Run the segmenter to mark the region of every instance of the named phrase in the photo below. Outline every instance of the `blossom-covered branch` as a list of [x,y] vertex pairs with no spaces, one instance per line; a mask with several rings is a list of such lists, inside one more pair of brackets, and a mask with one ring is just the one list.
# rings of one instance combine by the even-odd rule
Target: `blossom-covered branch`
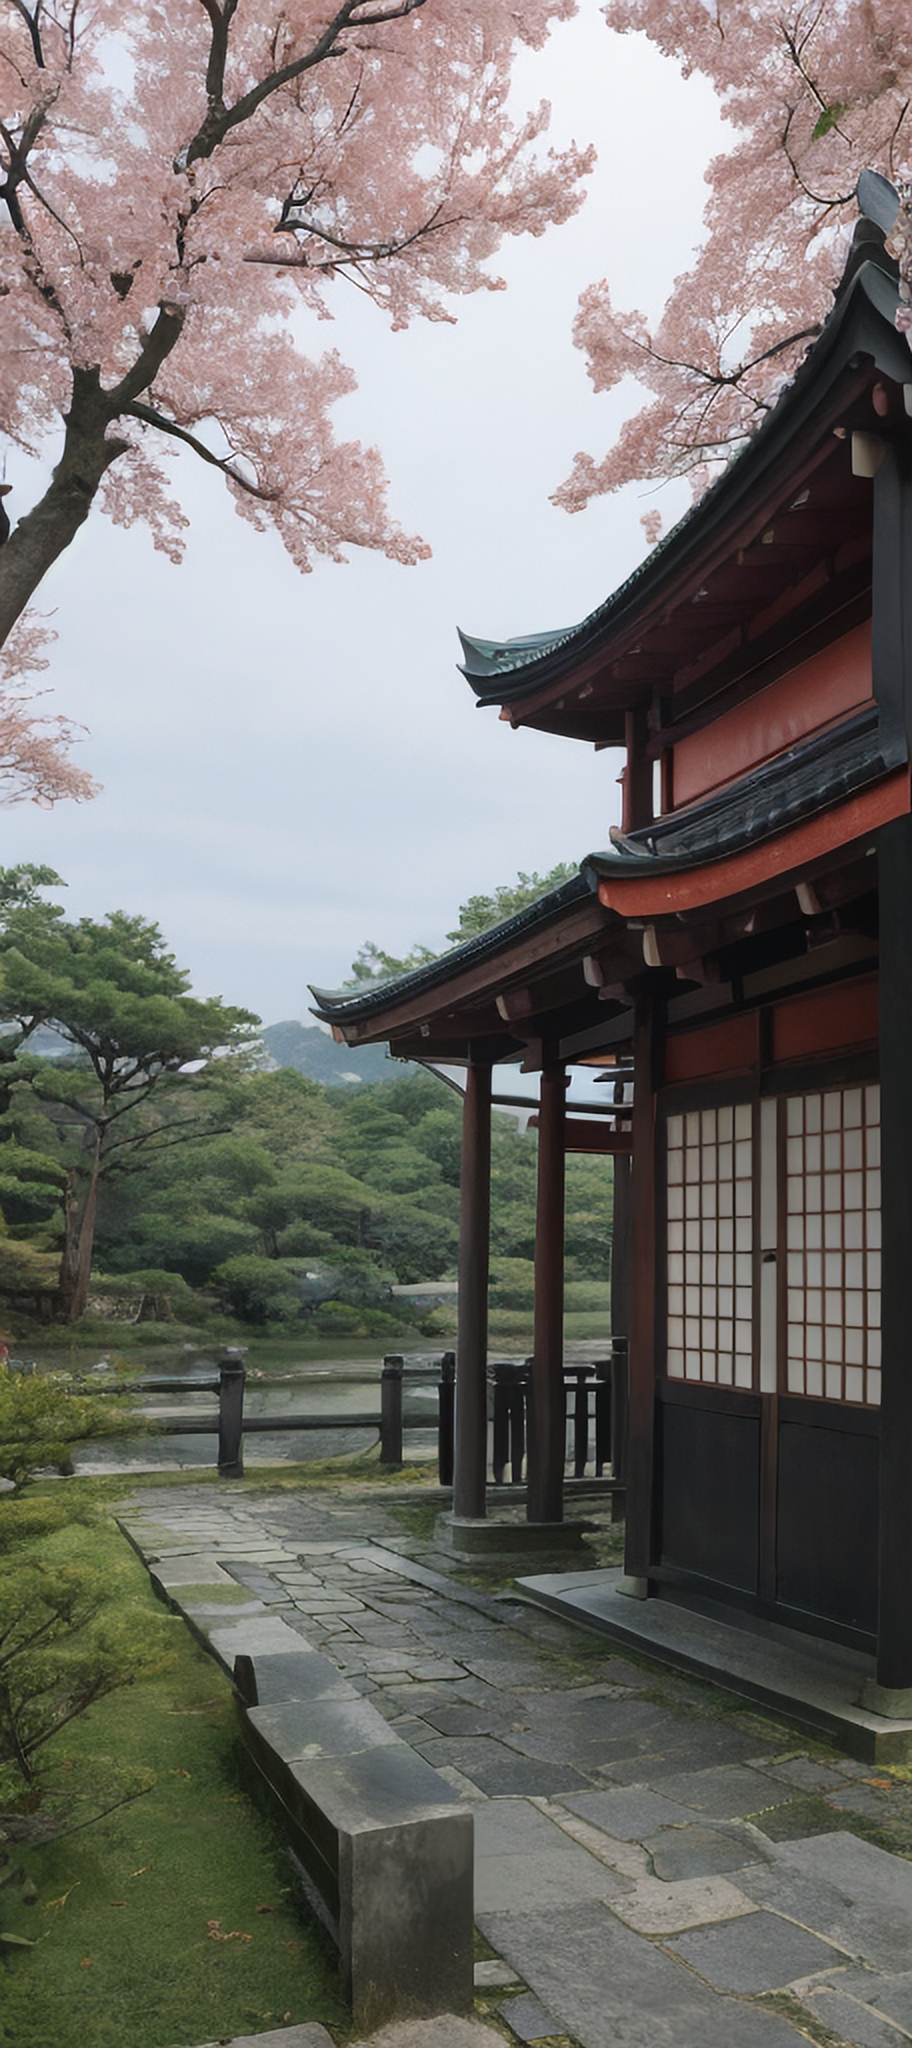
[[[912,15],[907,0],[783,0],[782,6],[758,7],[750,0],[674,0],[608,0],[604,10],[610,30],[644,34],[687,75],[699,71],[713,83],[736,137],[733,148],[709,165],[705,240],[692,269],[678,279],[655,329],[640,314],[617,311],[607,281],[591,286],[581,300],[574,339],[585,353],[595,390],[608,390],[630,375],[643,387],[649,402],[624,426],[615,446],[602,458],[580,453],[554,501],[578,511],[597,493],[616,490],[628,482],[690,473],[697,491],[743,441],[770,407],[828,313],[858,211],[855,192],[860,173],[870,168],[894,182],[903,205],[903,169],[912,156]],[[899,228],[890,245],[912,283],[912,236],[902,242]]]
[[[320,554],[343,560],[349,545],[374,548],[405,564],[428,552],[391,517],[378,452],[335,439],[332,410],[355,380],[333,351],[313,361],[301,351],[299,312],[331,318],[332,292],[346,276],[401,328],[413,317],[450,318],[453,295],[501,286],[489,263],[504,235],[541,232],[576,211],[591,152],[543,148],[546,108],[515,121],[509,105],[514,58],[521,44],[540,47],[552,23],[573,13],[573,0],[425,0],[343,0],[329,13],[319,0],[125,0],[15,0],[0,13],[0,424],[7,440],[32,453],[62,431],[62,450],[45,494],[27,511],[12,503],[14,527],[0,553],[0,645],[95,503],[123,525],[146,520],[156,545],[178,560],[186,521],[168,486],[162,451],[175,441],[222,471],[240,514],[258,526],[273,525],[302,571]],[[279,259],[269,267],[247,259],[269,247]]]

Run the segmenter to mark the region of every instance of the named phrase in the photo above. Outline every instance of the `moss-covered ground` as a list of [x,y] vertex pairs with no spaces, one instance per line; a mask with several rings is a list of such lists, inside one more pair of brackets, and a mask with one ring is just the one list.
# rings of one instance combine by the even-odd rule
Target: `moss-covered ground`
[[[155,1601],[145,1572],[109,1519],[69,1522],[63,1516],[41,1541],[45,1559],[65,1554],[93,1564],[112,1590],[110,1623],[153,1646],[150,1674],[99,1701],[45,1745],[40,1762],[40,1800],[19,1797],[10,1771],[3,1773],[7,1839],[0,1844],[0,1928],[35,1945],[3,1947],[0,1987],[0,2039],[22,2048],[176,2048],[311,2019],[346,2029],[334,1954],[318,1927],[297,1912],[292,1875],[280,1838],[252,1795],[236,1736],[230,1685],[177,1621]],[[16,1840],[55,1809],[63,1832],[53,1841]],[[22,1552],[13,1540],[17,1503],[0,1503],[6,1562]],[[23,1502],[35,1539],[35,1503]]]

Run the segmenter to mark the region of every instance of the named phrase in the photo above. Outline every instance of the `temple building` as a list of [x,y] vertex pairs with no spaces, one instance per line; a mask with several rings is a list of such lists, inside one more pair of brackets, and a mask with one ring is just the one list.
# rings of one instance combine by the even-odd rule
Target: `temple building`
[[[564,1453],[562,1350],[563,1157],[568,1143],[614,1152],[622,1190],[632,1154],[626,1315],[630,1365],[625,1589],[636,1597],[699,1598],[876,1654],[871,1704],[900,1716],[912,1702],[912,826],[908,764],[912,701],[912,354],[896,328],[897,280],[878,229],[862,220],[830,318],[763,424],[702,499],[619,590],[574,630],[504,643],[465,639],[465,674],[479,701],[512,723],[626,751],[623,824],[570,882],[506,923],[395,982],[318,997],[318,1012],[348,1044],[387,1040],[395,1054],[465,1066],[455,1513],[483,1516],[489,1109],[516,1062],[540,1073],[538,1215],[529,1518],[559,1521]],[[599,1072],[604,1115],[576,1117],[566,1108],[566,1068],[582,1064]]]

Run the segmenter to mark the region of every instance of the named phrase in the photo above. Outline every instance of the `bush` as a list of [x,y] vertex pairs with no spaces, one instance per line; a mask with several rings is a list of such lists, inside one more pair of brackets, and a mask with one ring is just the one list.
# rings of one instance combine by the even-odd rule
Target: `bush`
[[590,1279],[576,1281],[571,1280],[566,1283],[564,1298],[565,1311],[569,1313],[586,1312],[605,1315],[610,1321],[611,1298],[611,1287],[609,1282]]
[[60,1374],[23,1376],[0,1364],[0,1475],[20,1489],[39,1466],[66,1463],[74,1442],[123,1430],[123,1417],[114,1404],[77,1395],[66,1377]]
[[212,1278],[223,1306],[241,1320],[256,1325],[297,1320],[301,1310],[301,1300],[294,1270],[283,1262],[251,1254],[245,1254],[226,1261],[214,1271]]
[[501,1257],[491,1259],[489,1298],[492,1308],[531,1312],[534,1305],[534,1262],[521,1258]]
[[379,1338],[399,1338],[409,1326],[408,1314],[390,1313],[376,1308],[335,1300],[323,1302],[309,1320],[309,1327],[326,1336],[375,1336]]
[[163,1669],[170,1663],[173,1625],[168,1617],[136,1612],[128,1595],[135,1569],[128,1555],[112,1561],[99,1518],[92,1508],[73,1508],[72,1500],[37,1498],[0,1502],[0,1840],[22,1843],[50,1841],[71,1825],[76,1807],[82,1827],[102,1805],[142,1788],[123,1784],[117,1765],[108,1760],[97,1782],[69,1780],[46,1765],[45,1751],[56,1735],[108,1694]]

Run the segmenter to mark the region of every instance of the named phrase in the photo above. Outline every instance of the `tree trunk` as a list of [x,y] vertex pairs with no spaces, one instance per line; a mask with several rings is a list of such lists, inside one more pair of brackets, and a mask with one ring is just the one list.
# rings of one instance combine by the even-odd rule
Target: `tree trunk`
[[72,404],[66,419],[65,447],[44,496],[21,520],[0,552],[0,646],[4,643],[45,575],[69,545],[86,519],[106,469],[123,453],[127,444],[120,438],[104,438],[112,416],[110,395],[102,390],[98,370],[76,370],[73,374]]
[[68,1190],[66,1208],[66,1233],[61,1263],[58,1296],[58,1319],[71,1324],[84,1312],[90,1285],[101,1166],[101,1138],[95,1144],[86,1196],[80,1214],[72,1189]]

